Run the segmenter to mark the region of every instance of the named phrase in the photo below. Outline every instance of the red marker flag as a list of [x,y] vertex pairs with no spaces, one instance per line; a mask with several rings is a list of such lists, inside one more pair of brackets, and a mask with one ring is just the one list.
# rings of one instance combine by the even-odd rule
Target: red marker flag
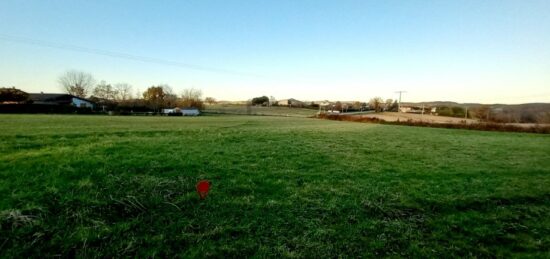
[[197,192],[201,200],[205,199],[207,195],[210,188],[210,182],[206,180],[202,180],[198,182],[196,186]]

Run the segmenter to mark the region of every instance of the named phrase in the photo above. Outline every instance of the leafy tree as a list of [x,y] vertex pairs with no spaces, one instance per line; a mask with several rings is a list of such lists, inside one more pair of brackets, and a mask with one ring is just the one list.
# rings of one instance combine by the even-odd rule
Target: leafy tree
[[439,106],[438,108],[437,106],[438,115],[441,116],[449,116],[449,117],[453,116],[453,109],[452,111],[451,107],[443,106]]
[[13,102],[20,103],[25,102],[29,100],[29,94],[21,90],[14,87],[10,87],[12,88],[0,88],[0,103],[5,102]]
[[377,111],[375,112],[380,112],[382,109],[382,105],[383,101],[382,98],[378,97],[374,97],[376,98],[372,98],[369,102],[369,105],[370,109]]
[[270,106],[277,106],[277,101],[275,97],[274,96],[270,96],[269,102]]
[[151,86],[143,93],[143,97],[144,99],[147,103],[150,108],[156,111],[158,111],[163,107],[166,96],[166,94],[163,87],[161,86]]
[[342,111],[343,107],[342,103],[339,101],[338,101],[333,105],[333,109],[331,110],[336,111]]
[[346,103],[342,103],[342,112],[348,112],[349,105]]
[[452,106],[454,107],[451,107],[452,112],[452,116],[457,117],[459,117],[464,118],[465,116],[465,109],[461,107],[456,106]]
[[391,107],[393,103],[393,100],[391,99],[386,99],[385,103],[384,104],[384,111],[390,111]]
[[265,105],[269,104],[270,99],[266,96],[262,96],[260,97],[256,97],[252,99],[252,105]]
[[64,74],[59,77],[58,82],[67,93],[76,96],[83,98],[87,96],[89,91],[93,86],[95,84],[95,80],[91,74],[85,72],[74,70],[70,70]]
[[353,103],[352,108],[354,110],[362,110],[362,106],[363,107],[361,102],[357,101]]
[[397,100],[395,100],[391,106],[389,111],[394,112],[398,112],[399,110],[399,105]]
[[167,93],[165,96],[164,100],[163,107],[171,107],[169,108],[175,107],[179,105],[179,101],[177,95],[172,93]]

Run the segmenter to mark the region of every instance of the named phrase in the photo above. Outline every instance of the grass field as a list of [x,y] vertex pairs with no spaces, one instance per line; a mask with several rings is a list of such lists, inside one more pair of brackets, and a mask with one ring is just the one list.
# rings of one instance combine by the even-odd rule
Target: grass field
[[[177,255],[184,257],[334,257],[341,256],[470,257],[550,256],[550,135],[506,133],[396,126],[311,119],[258,116],[134,117],[37,115],[0,115],[0,257],[107,257],[111,256],[166,257]],[[193,185],[200,179],[210,179],[213,185],[207,200],[199,201]]]
[[316,115],[318,111],[317,109],[301,108],[292,108],[281,106],[264,107],[262,106],[252,106],[248,107],[248,109],[246,105],[207,105],[205,108],[205,112],[210,113],[226,114],[255,115],[277,116],[296,117],[311,117]]

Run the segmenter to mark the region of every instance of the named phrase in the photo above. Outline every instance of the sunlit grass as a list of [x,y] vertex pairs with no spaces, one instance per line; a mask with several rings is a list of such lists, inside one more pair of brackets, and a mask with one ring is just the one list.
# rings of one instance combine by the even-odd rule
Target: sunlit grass
[[[128,117],[29,115],[0,115],[0,255],[17,257],[64,256],[196,256],[270,256],[274,257],[399,256],[419,257],[454,256],[548,256],[550,243],[550,135],[503,133],[366,124],[299,118],[236,116],[172,117]],[[199,179],[209,179],[213,185],[207,200],[200,201],[194,187]]]

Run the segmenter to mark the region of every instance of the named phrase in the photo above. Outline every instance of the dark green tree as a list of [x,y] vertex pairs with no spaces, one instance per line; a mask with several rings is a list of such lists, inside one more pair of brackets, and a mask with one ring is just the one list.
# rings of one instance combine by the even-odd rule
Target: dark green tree
[[0,103],[5,102],[13,102],[20,103],[27,102],[29,99],[29,94],[21,90],[14,87],[10,87],[12,88],[0,88]]
[[257,97],[253,98],[251,103],[253,104],[251,105],[265,105],[269,104],[270,99],[266,96],[260,96],[262,97]]

